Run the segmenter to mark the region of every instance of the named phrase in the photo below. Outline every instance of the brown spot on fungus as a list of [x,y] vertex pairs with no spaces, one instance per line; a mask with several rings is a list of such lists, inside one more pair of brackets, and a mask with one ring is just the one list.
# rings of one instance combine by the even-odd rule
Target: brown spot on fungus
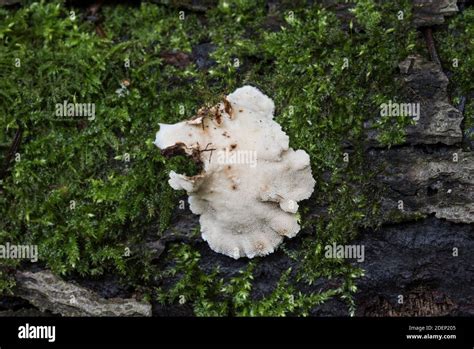
[[225,96],[223,100],[224,105],[224,109],[227,114],[232,117],[233,113],[232,107],[230,103]]
[[279,234],[283,236],[286,236],[288,234],[288,230],[286,229],[281,229],[283,230],[279,231]]
[[222,118],[221,114],[219,110],[216,110],[215,113],[215,118],[216,122],[220,125],[222,122]]

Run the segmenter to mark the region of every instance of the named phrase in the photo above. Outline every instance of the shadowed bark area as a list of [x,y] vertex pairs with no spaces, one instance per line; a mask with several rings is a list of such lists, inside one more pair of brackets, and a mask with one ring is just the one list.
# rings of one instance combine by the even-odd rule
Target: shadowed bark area
[[474,239],[472,226],[465,224],[456,224],[431,217],[420,221],[386,226],[379,232],[366,232],[358,242],[365,245],[366,259],[362,266],[366,271],[365,277],[361,278],[357,297],[358,315],[403,316],[431,316],[452,315],[465,316],[474,314],[474,295],[473,290],[474,274],[471,251],[474,247]]

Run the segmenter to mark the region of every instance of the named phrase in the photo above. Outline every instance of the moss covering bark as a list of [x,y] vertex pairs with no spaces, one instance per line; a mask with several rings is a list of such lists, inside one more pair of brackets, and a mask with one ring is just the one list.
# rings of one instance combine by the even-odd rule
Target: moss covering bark
[[[126,285],[164,303],[187,301],[197,315],[267,315],[308,314],[309,310],[331,297],[341,297],[349,303],[349,312],[355,311],[351,296],[356,290],[356,281],[364,272],[342,260],[324,258],[324,244],[350,242],[361,227],[377,226],[377,197],[370,185],[370,173],[366,172],[362,145],[365,123],[370,121],[381,130],[380,141],[391,146],[404,140],[403,128],[411,122],[408,118],[378,118],[379,103],[400,98],[396,64],[422,46],[421,38],[410,24],[411,4],[404,0],[377,3],[371,0],[358,1],[348,17],[338,17],[334,11],[320,5],[285,7],[269,13],[264,1],[223,1],[205,13],[194,13],[156,4],[106,6],[102,10],[104,37],[97,35],[95,24],[87,19],[86,8],[67,7],[62,1],[25,2],[20,8],[0,8],[0,123],[0,160],[4,162],[11,142],[18,130],[22,132],[21,143],[1,183],[0,206],[0,243],[38,244],[40,252],[40,263],[60,275],[78,274],[87,278],[117,272]],[[229,280],[220,278],[218,269],[208,275],[199,266],[200,253],[188,244],[174,244],[164,257],[174,266],[163,270],[152,262],[150,253],[137,254],[133,248],[151,234],[159,238],[169,225],[180,198],[167,184],[168,171],[193,172],[192,165],[184,159],[165,159],[152,143],[158,123],[172,123],[194,114],[201,105],[215,103],[220,96],[244,84],[255,85],[275,100],[277,120],[289,136],[293,147],[308,151],[317,183],[314,196],[300,209],[301,224],[308,233],[299,239],[299,248],[286,253],[298,263],[298,269],[284,272],[273,293],[260,300],[251,299],[252,271],[259,258],[243,267],[241,275]],[[457,48],[467,40],[472,40],[472,27],[463,27],[474,11],[467,10],[435,36],[441,44],[441,59],[446,62],[461,55],[454,79],[461,92],[472,91],[472,54]],[[64,101],[75,103],[95,103],[96,119],[59,117],[55,113],[55,105]],[[321,277],[342,279],[338,286],[323,292],[300,292],[297,283],[311,284]],[[0,260],[0,291],[9,292],[13,284],[8,272],[19,263]],[[176,276],[179,281],[167,288],[154,288],[154,279]],[[213,47],[202,65],[196,61],[196,47]],[[322,209],[323,215],[314,214],[316,207]],[[455,30],[460,35],[444,35]]]

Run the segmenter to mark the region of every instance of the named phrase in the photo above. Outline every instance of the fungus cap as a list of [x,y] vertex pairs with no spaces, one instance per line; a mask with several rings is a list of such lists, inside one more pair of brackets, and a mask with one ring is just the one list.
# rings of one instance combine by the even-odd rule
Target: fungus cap
[[290,149],[288,136],[283,132],[279,124],[273,120],[274,104],[272,100],[256,88],[251,86],[245,86],[236,90],[217,105],[211,108],[201,108],[196,116],[191,119],[171,125],[161,124],[154,143],[167,155],[179,153],[186,154],[202,165],[202,173],[191,177],[171,171],[169,183],[174,190],[184,190],[188,193],[191,212],[200,215],[201,234],[215,252],[221,253],[233,258],[263,256],[273,252],[285,237],[292,238],[301,230],[297,220],[298,201],[310,198],[316,181],[312,177],[309,155],[304,151]]

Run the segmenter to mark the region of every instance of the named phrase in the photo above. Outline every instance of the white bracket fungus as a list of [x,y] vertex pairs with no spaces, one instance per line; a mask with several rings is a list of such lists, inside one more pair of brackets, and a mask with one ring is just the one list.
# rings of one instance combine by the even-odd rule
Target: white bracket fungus
[[273,252],[282,241],[284,236],[292,238],[301,230],[297,220],[298,201],[309,198],[313,191],[315,182],[312,176],[309,157],[306,151],[289,149],[289,138],[282,130],[279,124],[273,120],[274,104],[272,100],[256,88],[251,86],[243,86],[224,98],[222,102],[211,108],[201,108],[196,116],[189,120],[173,124],[160,124],[160,129],[157,133],[155,143],[165,155],[186,154],[202,165],[202,173],[191,177],[171,171],[169,183],[174,190],[184,190],[188,193],[190,208],[193,213],[200,215],[200,221],[202,236],[208,243],[212,250],[234,258],[262,256]]

